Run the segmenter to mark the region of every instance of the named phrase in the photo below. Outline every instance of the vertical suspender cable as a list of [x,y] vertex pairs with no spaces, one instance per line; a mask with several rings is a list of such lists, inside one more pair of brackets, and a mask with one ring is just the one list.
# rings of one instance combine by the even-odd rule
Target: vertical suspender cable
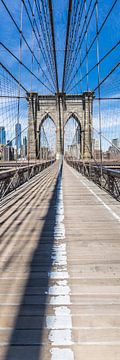
[[102,136],[101,132],[102,128],[101,121],[101,103],[100,99],[101,95],[100,82],[100,62],[99,45],[99,37],[98,20],[98,0],[96,2],[96,13],[95,11],[96,17],[96,40],[97,56],[97,62],[98,78],[98,93],[99,101],[98,99],[99,103],[99,133],[100,149],[100,162],[101,178],[101,186],[102,184],[102,164],[103,166],[102,161]]
[[67,28],[66,35],[66,44],[65,51],[64,64],[63,75],[62,88],[62,92],[66,91],[65,90],[65,87],[66,83],[65,85],[66,77],[66,69],[67,71],[66,66],[67,62],[68,48],[68,42],[69,36],[70,24],[71,16],[72,4],[72,0],[69,0],[68,16]]
[[32,91],[32,77],[33,69],[34,55],[34,38],[35,40],[34,31],[34,21],[35,17],[34,19],[35,4],[35,0],[34,1],[33,5],[32,18],[32,52],[31,67],[31,93]]
[[23,4],[21,1],[20,12],[20,35],[19,56],[20,60],[19,65],[19,71],[18,88],[18,106],[17,119],[17,123],[16,140],[16,163],[17,165],[18,153],[18,142],[19,136],[21,136],[20,132],[19,131],[19,126],[20,110],[20,102],[21,86],[21,71],[22,55],[22,30],[23,14]]
[[84,5],[85,19],[86,31],[85,29],[86,33],[86,80],[87,86],[86,87],[88,92],[88,36],[87,21],[87,17],[86,4],[86,0],[84,0]]
[[56,82],[56,92],[59,93],[59,89],[58,76],[57,64],[56,53],[55,37],[54,33],[54,29],[53,16],[52,1],[53,0],[48,0],[49,11],[50,19],[51,28],[52,36],[52,43],[53,47],[54,61],[55,68]]

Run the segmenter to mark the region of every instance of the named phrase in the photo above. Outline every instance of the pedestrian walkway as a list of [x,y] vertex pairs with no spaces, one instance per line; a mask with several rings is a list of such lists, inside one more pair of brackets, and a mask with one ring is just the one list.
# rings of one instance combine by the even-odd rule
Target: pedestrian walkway
[[120,208],[119,203],[95,185],[83,177],[65,163],[62,170],[56,163],[31,180],[28,185],[24,185],[15,192],[10,194],[3,202],[1,222],[1,245],[0,249],[1,257],[0,266],[1,270],[0,291],[0,360],[104,360],[120,360],[120,220]]

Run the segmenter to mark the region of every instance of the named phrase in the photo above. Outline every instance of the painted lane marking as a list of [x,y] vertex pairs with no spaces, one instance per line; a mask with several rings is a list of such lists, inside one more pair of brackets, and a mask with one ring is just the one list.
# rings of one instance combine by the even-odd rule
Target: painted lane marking
[[95,198],[105,207],[118,222],[120,222],[120,217],[106,204],[93,190],[82,180],[80,180],[80,175],[77,175],[69,166],[69,169],[75,177],[79,179],[80,181],[89,191],[89,192],[93,193],[91,194],[95,196],[93,197],[97,197]]
[[67,271],[63,271],[59,270],[54,272],[52,271],[53,272],[49,273],[49,277],[52,279],[69,279],[69,275],[68,275]]
[[[71,337],[71,329],[65,328],[67,329],[52,329],[50,332],[49,336],[49,340],[52,344],[52,346],[58,346],[58,345],[62,346],[66,345],[64,346],[69,346],[73,344]],[[51,359],[53,360],[53,358]]]
[[49,278],[54,280],[54,284],[48,288],[48,293],[50,296],[49,304],[53,306],[53,314],[46,316],[46,325],[49,331],[48,339],[51,345],[50,354],[51,352],[51,360],[64,360],[65,357],[68,360],[74,360],[74,356],[73,351],[68,347],[73,344],[72,339],[72,319],[71,312],[69,308],[70,303],[70,288],[68,284],[69,275],[67,268],[67,252],[65,240],[64,214],[63,196],[62,183],[62,179],[60,175],[57,191],[57,204],[55,207],[56,211],[56,215],[54,233],[54,238],[55,242],[53,248],[51,259],[52,259],[52,271],[48,274]]
[[[53,305],[62,305],[60,304],[65,305],[70,305],[71,304],[70,300],[70,296],[68,295],[62,295],[64,296],[60,295],[56,295],[58,296],[51,296],[50,304]],[[61,291],[61,286],[60,289]]]
[[54,285],[49,287],[48,294],[57,296],[58,294],[59,296],[59,292],[61,289],[61,295],[68,295],[70,293],[70,289],[68,285],[55,285],[57,284]]
[[72,350],[68,349],[63,349],[55,348],[50,351],[52,355],[52,360],[74,360],[74,356]]

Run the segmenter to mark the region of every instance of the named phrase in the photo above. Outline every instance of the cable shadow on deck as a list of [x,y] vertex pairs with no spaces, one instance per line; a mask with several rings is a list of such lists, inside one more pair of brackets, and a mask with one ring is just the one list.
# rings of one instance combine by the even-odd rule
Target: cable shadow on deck
[[29,275],[19,309],[17,317],[15,321],[14,328],[12,332],[6,355],[4,360],[27,360],[25,359],[34,360],[43,360],[42,351],[42,345],[44,341],[44,332],[49,330],[45,330],[46,322],[46,314],[47,306],[49,302],[49,298],[48,291],[49,287],[50,279],[49,275],[51,271],[53,263],[52,256],[55,236],[54,233],[56,219],[57,205],[56,207],[59,190],[59,181],[61,177],[62,173],[62,168],[61,168],[57,177],[53,191],[50,201],[48,210],[44,220],[44,224],[38,241],[37,246],[32,256],[29,266]]
[[[28,190],[27,201],[24,198],[24,193],[22,196],[20,200],[23,199],[22,200],[22,204],[18,205],[17,206],[17,201],[19,201],[19,200],[15,201],[14,205],[17,207],[9,214],[6,219],[1,222],[1,225],[5,225],[5,226],[1,232],[1,244],[0,255],[1,257],[4,253],[6,248],[11,244],[12,244],[15,239],[16,237],[17,239],[17,235],[20,230],[21,226],[23,226],[25,221],[25,218],[28,218],[29,214],[31,214],[31,210],[30,205],[33,200],[34,200],[34,204],[33,202],[32,206],[36,206],[36,195],[41,196],[41,183],[39,183],[39,184],[33,193],[34,194],[30,194]],[[2,268],[2,272],[3,271],[9,266],[9,260],[7,260]],[[26,243],[22,242],[20,247],[19,248],[19,252],[23,250],[21,249],[26,245],[24,244]],[[19,222],[19,217],[21,217],[24,212],[26,208],[26,214],[24,215],[23,216],[21,220]],[[15,222],[16,222],[16,227],[13,228],[15,229],[11,231],[12,227]],[[40,203],[41,205],[44,200],[44,196],[41,200],[40,198]],[[48,190],[51,185],[46,184],[46,188]],[[13,214],[16,214],[14,218],[14,220],[9,221],[12,218]],[[5,238],[7,232],[7,241]],[[44,185],[45,187],[45,182]],[[35,201],[34,199],[35,197]],[[27,208],[28,206],[28,210]]]

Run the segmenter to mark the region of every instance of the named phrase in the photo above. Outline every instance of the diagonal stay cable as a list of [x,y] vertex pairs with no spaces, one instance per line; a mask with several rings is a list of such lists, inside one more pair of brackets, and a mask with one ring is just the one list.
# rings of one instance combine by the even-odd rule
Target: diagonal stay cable
[[70,88],[71,82],[72,84],[72,79],[69,85],[69,87],[66,88],[70,91],[71,91],[82,81],[86,78],[86,76],[90,74],[98,65],[99,64],[101,64],[106,58],[107,57],[120,45],[120,39],[105,55],[101,58],[99,62],[98,62],[84,75],[79,81],[75,83],[75,85]]
[[54,30],[53,15],[52,0],[48,0],[49,13],[50,17],[51,30],[52,34],[52,42],[54,57],[55,70],[56,78],[56,92],[59,93],[59,89],[58,76],[57,64],[56,51],[55,39]]
[[17,29],[20,34],[21,32],[21,35],[26,45],[30,52],[33,56],[36,62],[40,67],[45,77],[46,77],[45,71],[43,70],[38,60],[32,50],[25,37],[21,31],[17,23],[11,13],[4,1],[5,0],[1,0],[1,1],[9,15],[14,24]]
[[[26,5],[25,5],[24,0],[21,1],[24,3],[24,5],[25,9],[31,25],[33,31],[39,47],[40,50],[41,48],[41,52],[47,68],[51,78],[54,85],[55,86],[53,75],[52,68],[51,70],[52,66],[50,59],[50,52],[48,51],[48,47],[45,39],[46,37],[44,28],[42,18],[43,17],[39,14],[37,6],[37,2],[36,4],[35,2],[38,15],[41,28],[43,35],[43,36],[45,43],[45,47],[43,44],[42,37],[41,37],[35,17],[34,16],[34,21],[38,35],[38,37],[37,36],[35,29],[32,23],[31,16],[30,18],[29,12]],[[32,15],[33,17],[33,12],[32,7],[30,1],[31,0],[28,0],[28,4],[29,4]],[[39,37],[39,40],[38,38]]]
[[68,41],[69,37],[70,25],[71,16],[72,6],[72,0],[69,0],[68,15],[67,25],[66,38],[66,45],[65,50],[64,65],[63,73],[62,86],[62,91],[63,93],[65,89],[65,85],[66,69],[67,58],[68,52]]
[[[18,57],[14,54],[13,54],[11,50],[6,47],[1,41],[0,44],[5,50],[11,54],[11,56],[13,56],[26,70],[30,73],[44,86],[51,92],[54,93],[54,91],[52,90],[34,74],[24,63],[20,61]],[[48,78],[47,80],[49,81]],[[51,86],[51,83],[50,84]]]
[[[113,4],[109,10],[106,16],[99,29],[98,32],[97,36],[99,36],[105,24],[112,12],[114,7],[115,7],[116,4],[118,0],[115,0]],[[96,40],[96,34],[92,41],[88,49],[87,55],[88,55]],[[72,78],[72,80],[69,80],[69,82],[66,89],[68,89],[68,87],[72,82],[77,74],[79,70],[79,69],[78,67],[75,73]],[[82,60],[81,63],[81,67],[84,62],[86,58],[86,55],[85,55]],[[80,44],[79,48],[80,48],[82,44]],[[79,52],[78,53],[79,55]]]

